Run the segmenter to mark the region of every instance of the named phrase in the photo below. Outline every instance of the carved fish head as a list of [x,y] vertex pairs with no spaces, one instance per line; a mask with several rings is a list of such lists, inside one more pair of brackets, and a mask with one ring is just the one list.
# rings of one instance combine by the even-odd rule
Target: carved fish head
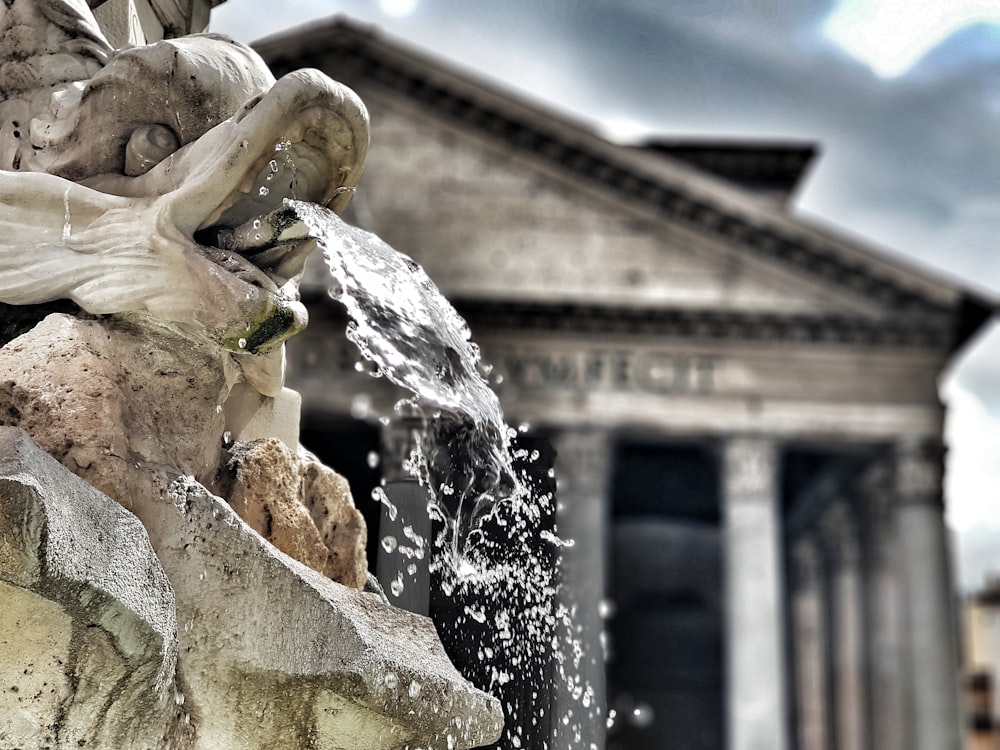
[[[0,136],[16,132],[18,139],[5,152],[26,154],[0,172],[0,198],[8,207],[0,216],[0,302],[20,305],[67,298],[94,314],[140,312],[237,353],[253,385],[266,394],[280,387],[281,374],[273,362],[283,340],[305,326],[306,311],[298,300],[297,279],[314,242],[293,227],[282,225],[281,205],[286,198],[308,201],[339,210],[346,205],[361,174],[368,143],[368,117],[357,95],[315,70],[297,71],[276,81],[253,50],[220,36],[203,34],[119,51],[89,80],[26,94],[17,101],[0,101],[0,116],[29,121],[0,122]],[[25,174],[25,167],[45,174]]]

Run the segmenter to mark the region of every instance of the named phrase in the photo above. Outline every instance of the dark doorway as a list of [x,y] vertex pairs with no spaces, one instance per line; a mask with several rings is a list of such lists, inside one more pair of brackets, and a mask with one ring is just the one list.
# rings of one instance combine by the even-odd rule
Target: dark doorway
[[609,583],[613,612],[609,625],[611,659],[608,667],[609,707],[617,712],[608,736],[608,750],[722,750],[724,744],[722,566],[718,462],[713,446],[625,441],[617,445],[612,495],[612,523]]

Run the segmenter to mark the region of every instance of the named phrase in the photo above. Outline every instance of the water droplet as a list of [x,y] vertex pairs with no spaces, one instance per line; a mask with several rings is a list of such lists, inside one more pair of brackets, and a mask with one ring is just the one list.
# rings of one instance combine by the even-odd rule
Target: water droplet
[[390,590],[394,597],[398,597],[401,595],[405,587],[402,578],[402,573],[399,573],[395,579],[390,583]]
[[367,455],[367,464],[369,468],[374,469],[378,467],[380,462],[380,454],[376,451],[370,451]]
[[465,611],[471,618],[477,622],[482,623],[486,623],[486,616],[485,612],[466,607]]
[[410,576],[414,576],[417,572],[417,565],[412,563],[407,566],[407,572]]
[[384,679],[384,683],[388,688],[393,689],[398,685],[398,678],[397,674],[393,672],[390,672],[385,675]]
[[372,402],[371,396],[367,394],[357,394],[352,399],[350,407],[351,416],[355,419],[364,420],[368,418],[371,412]]
[[394,552],[397,548],[397,538],[391,535],[387,535],[381,539],[381,544],[382,548],[388,553]]
[[223,434],[222,438],[223,444],[228,445],[232,443],[232,435],[231,431],[226,430]]
[[266,186],[261,186],[259,189],[259,195],[262,196],[266,196],[269,194],[269,190]]
[[382,487],[377,487],[372,490],[371,497],[382,504],[385,508],[390,520],[395,521],[398,515],[398,510],[394,504],[389,499],[387,495]]
[[175,704],[179,706],[184,704],[185,700],[184,693],[178,692],[174,695]]
[[629,715],[629,723],[638,728],[646,728],[650,726],[654,723],[655,717],[653,707],[645,703],[640,703],[634,707]]
[[269,161],[269,168],[272,173],[274,173],[278,171],[278,166],[277,161],[273,159]]
[[221,404],[217,404],[215,409],[217,414],[221,414],[223,410],[223,408]]
[[422,687],[420,683],[415,681],[412,681],[409,686],[408,693],[410,698],[417,698],[420,693]]
[[240,338],[237,343],[238,343],[238,347],[241,349],[245,349],[248,343],[246,338]]

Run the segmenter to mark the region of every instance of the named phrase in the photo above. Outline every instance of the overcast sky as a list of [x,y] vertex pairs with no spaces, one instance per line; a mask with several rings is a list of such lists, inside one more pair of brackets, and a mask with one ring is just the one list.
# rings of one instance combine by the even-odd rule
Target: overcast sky
[[[212,29],[248,42],[299,24],[340,13],[375,24],[384,31],[547,103],[617,139],[645,135],[787,138],[819,142],[823,153],[797,197],[796,213],[937,270],[1000,297],[1000,0],[758,0],[322,0],[229,0],[214,12]],[[950,407],[948,496],[950,521],[959,538],[961,578],[965,587],[979,585],[987,569],[1000,570],[1000,329],[994,329],[966,353],[941,390]]]

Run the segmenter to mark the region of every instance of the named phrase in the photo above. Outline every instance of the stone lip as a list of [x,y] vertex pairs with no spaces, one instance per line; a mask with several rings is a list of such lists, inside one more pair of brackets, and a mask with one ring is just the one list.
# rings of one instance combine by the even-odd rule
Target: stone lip
[[[28,435],[18,428],[0,427],[0,482],[5,490],[0,494],[5,522],[10,526],[20,516],[22,533],[38,547],[20,549],[27,562],[33,555],[35,564],[21,569],[0,568],[0,578],[70,604],[82,589],[89,589],[125,606],[138,619],[144,621],[162,644],[158,688],[172,680],[176,659],[176,605],[171,585],[155,554],[142,523],[131,513],[78,478],[38,448]],[[31,499],[17,488],[27,489]]]
[[[430,620],[389,606],[377,596],[337,584],[274,548],[238,517],[229,505],[191,478],[165,470],[150,470],[151,492],[132,499],[134,515],[63,468],[18,428],[0,428],[0,599],[17,606],[27,595],[40,623],[72,621],[66,633],[108,631],[118,657],[66,635],[62,649],[47,663],[27,635],[2,635],[0,676],[14,687],[28,679],[11,653],[27,652],[41,681],[61,687],[56,701],[34,705],[26,715],[17,690],[0,689],[0,711],[21,717],[21,725],[48,727],[49,737],[22,743],[24,747],[62,747],[83,739],[109,749],[128,736],[130,746],[201,750],[279,747],[321,747],[390,750],[405,747],[471,748],[497,740],[504,719],[498,701],[472,687],[449,662]],[[112,673],[114,691],[101,695],[102,709],[79,686],[106,682]],[[95,729],[84,718],[107,715]],[[149,701],[150,691],[159,689],[160,701]]]
[[146,531],[135,516],[72,474],[44,452],[19,428],[0,427],[0,716],[4,717],[0,737],[5,747],[110,747],[187,748],[190,734],[173,700],[177,659],[176,606],[173,589],[150,544]]
[[380,597],[338,584],[282,553],[249,528],[229,506],[192,479],[163,472],[155,479],[168,503],[158,502],[137,511],[150,532],[177,592],[180,653],[199,662],[198,672],[181,667],[192,694],[193,714],[204,697],[210,695],[213,715],[225,704],[230,736],[239,736],[241,725],[253,720],[258,739],[271,735],[278,744],[292,724],[270,715],[265,728],[256,716],[279,702],[286,716],[311,716],[314,735],[341,742],[344,731],[355,738],[350,747],[383,748],[437,746],[467,749],[497,740],[504,720],[498,701],[471,686],[449,662],[430,619],[388,606]]

